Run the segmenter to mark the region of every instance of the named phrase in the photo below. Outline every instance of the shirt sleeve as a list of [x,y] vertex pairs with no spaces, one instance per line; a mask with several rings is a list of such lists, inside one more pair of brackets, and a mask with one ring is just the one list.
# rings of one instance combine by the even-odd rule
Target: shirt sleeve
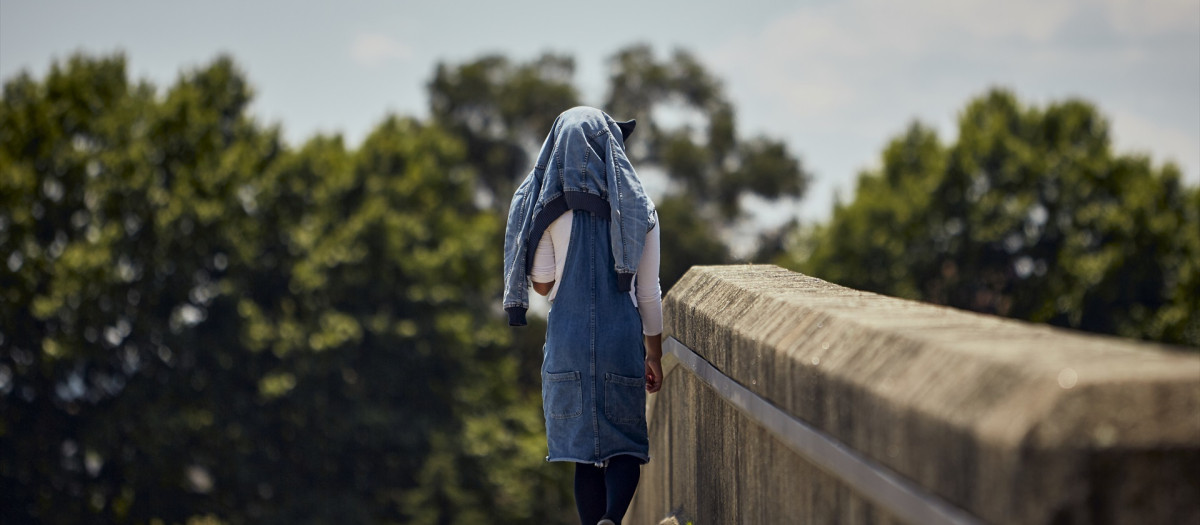
[[661,262],[660,257],[660,238],[659,223],[655,225],[647,234],[642,255],[638,268],[635,291],[638,308],[642,320],[643,334],[649,336],[661,334],[663,330],[663,323],[661,293],[659,274]]
[[556,265],[554,247],[549,229],[547,229],[543,234],[539,242],[534,255],[534,259],[533,268],[531,272],[531,278],[533,282],[542,283],[547,283],[555,281]]

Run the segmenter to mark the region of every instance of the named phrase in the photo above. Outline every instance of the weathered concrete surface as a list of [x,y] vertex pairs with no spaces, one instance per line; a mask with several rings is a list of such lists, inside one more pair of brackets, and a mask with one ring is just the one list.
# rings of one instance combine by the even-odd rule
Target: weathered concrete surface
[[[1200,523],[1200,354],[1115,338],[1088,335],[855,291],[772,266],[693,267],[665,298],[666,335],[677,338],[724,373],[782,409],[984,521],[1008,524]],[[669,363],[664,390],[650,399],[651,456],[628,522],[655,523],[672,513],[698,524],[745,523],[882,523],[894,520],[830,475],[813,467],[718,397],[687,370]]]

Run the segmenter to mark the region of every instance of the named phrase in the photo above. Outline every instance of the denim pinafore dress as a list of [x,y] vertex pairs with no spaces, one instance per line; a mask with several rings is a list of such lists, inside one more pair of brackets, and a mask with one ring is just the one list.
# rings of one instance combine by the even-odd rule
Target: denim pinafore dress
[[645,355],[640,316],[628,293],[619,291],[613,263],[609,231],[610,220],[578,209],[574,214],[566,262],[556,296],[549,313],[542,371],[542,394],[548,446],[547,461],[568,461],[599,464],[616,455],[627,454],[648,462],[648,441],[645,414]]

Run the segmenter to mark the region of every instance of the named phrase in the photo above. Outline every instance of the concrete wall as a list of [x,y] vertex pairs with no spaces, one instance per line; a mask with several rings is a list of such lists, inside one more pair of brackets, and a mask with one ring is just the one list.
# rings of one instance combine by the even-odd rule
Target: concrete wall
[[[851,290],[772,266],[720,266],[692,268],[665,299],[666,337],[674,337],[743,387],[937,498],[987,523],[1019,524],[1200,523],[1200,353],[1024,323]],[[626,523],[656,523],[672,514],[695,524],[858,523],[899,523],[898,519],[838,477],[820,469],[751,420],[669,357],[664,389],[649,400],[651,459]]]

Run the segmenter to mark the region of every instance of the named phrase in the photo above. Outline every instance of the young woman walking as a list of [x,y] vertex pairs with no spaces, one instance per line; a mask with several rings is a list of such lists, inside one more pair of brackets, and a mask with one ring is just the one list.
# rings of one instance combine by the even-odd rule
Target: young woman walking
[[625,153],[624,146],[635,122],[617,122],[596,108],[577,107],[560,114],[543,146],[535,167],[515,193],[510,209],[505,244],[505,305],[512,325],[524,325],[529,286],[550,299],[542,378],[549,461],[570,461],[576,464],[574,488],[581,524],[620,524],[636,489],[642,464],[650,461],[644,397],[662,388],[661,353],[662,314],[659,281],[659,230],[656,213]]

